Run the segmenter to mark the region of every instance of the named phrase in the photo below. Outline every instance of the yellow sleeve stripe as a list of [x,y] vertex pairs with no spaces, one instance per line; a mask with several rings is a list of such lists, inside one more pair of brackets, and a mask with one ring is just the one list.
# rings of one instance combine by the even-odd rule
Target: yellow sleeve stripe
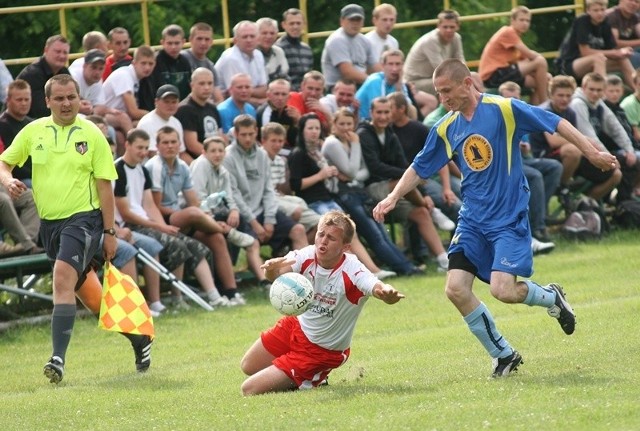
[[512,158],[512,141],[515,131],[515,120],[512,107],[511,100],[506,98],[489,96],[485,95],[482,100],[482,103],[492,103],[498,105],[502,115],[505,125],[506,132],[505,141],[508,160],[508,172],[510,175]]
[[450,142],[447,137],[447,129],[452,122],[456,119],[460,112],[455,112],[450,115],[439,125],[437,129],[437,133],[445,143],[445,147],[447,154],[447,158],[451,159],[453,155],[452,147]]

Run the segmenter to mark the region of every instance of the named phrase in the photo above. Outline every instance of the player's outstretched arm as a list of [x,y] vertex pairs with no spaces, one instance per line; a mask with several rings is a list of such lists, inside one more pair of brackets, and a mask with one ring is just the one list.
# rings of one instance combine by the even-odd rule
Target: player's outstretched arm
[[395,304],[403,298],[405,298],[405,295],[401,293],[394,288],[390,285],[379,282],[374,287],[373,292],[373,296],[378,299],[379,299],[388,304]]
[[280,275],[288,272],[292,272],[293,269],[292,266],[295,262],[294,260],[288,260],[284,257],[277,257],[279,258],[268,259],[260,268],[263,269],[265,276],[269,281],[273,281]]
[[570,122],[565,119],[562,119],[557,126],[557,132],[570,142],[577,146],[580,150],[591,163],[603,171],[608,171],[617,167],[616,158],[613,154],[606,151],[598,151],[585,136],[578,131]]
[[391,192],[388,196],[377,204],[373,211],[373,216],[376,221],[383,222],[385,215],[392,211],[400,198],[404,196],[416,187],[419,183],[420,179],[415,170],[411,167],[409,167]]

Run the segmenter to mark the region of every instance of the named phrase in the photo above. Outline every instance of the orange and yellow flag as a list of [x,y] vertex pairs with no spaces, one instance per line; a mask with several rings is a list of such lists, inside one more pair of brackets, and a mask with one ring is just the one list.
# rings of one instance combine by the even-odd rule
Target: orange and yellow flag
[[130,276],[123,274],[113,265],[105,263],[102,296],[99,321],[99,327],[106,330],[132,334],[138,334],[154,336],[154,325],[148,306],[142,293]]

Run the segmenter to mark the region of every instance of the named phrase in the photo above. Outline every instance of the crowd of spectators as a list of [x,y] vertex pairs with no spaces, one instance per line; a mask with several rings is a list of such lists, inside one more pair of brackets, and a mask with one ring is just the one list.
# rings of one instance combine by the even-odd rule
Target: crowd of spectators
[[[269,288],[261,269],[263,245],[276,257],[312,242],[320,215],[335,208],[346,211],[356,220],[359,236],[352,243],[352,250],[378,278],[447,270],[446,239],[455,228],[464,181],[453,164],[405,196],[388,220],[400,227],[405,240],[394,242],[385,225],[372,220],[371,207],[388,194],[424,144],[430,129],[446,114],[431,80],[433,71],[445,58],[465,59],[458,12],[449,9],[437,14],[438,24],[410,47],[402,47],[391,34],[398,15],[394,6],[385,3],[372,10],[373,31],[360,33],[366,21],[364,8],[354,3],[340,10],[339,27],[327,39],[318,65],[301,35],[306,18],[298,8],[285,10],[280,23],[270,17],[241,21],[233,27],[233,45],[214,61],[208,54],[213,42],[213,27],[203,22],[194,23],[188,34],[175,23],[162,29],[159,52],[144,44],[133,48],[128,30],[118,26],[106,34],[96,31],[87,32],[81,45],[85,54],[67,67],[71,45],[61,34],[47,38],[42,56],[13,78],[1,69],[0,151],[9,146],[20,129],[34,119],[50,115],[43,85],[55,74],[70,74],[77,81],[82,102],[80,112],[100,125],[113,150],[119,178],[115,183],[118,236],[125,243],[136,243],[143,236],[153,239],[152,255],[179,277],[195,278],[214,306],[244,305],[233,270],[241,250],[259,285]],[[521,38],[529,29],[533,14],[524,5],[513,8],[509,24],[499,29],[487,43],[472,81],[480,91],[498,92],[505,97],[522,97],[567,119],[598,146],[618,155],[619,168],[605,173],[591,167],[576,148],[557,135],[535,134],[524,138],[521,144],[531,190],[530,217],[533,235],[532,252],[548,252],[555,246],[547,228],[549,203],[553,195],[565,192],[581,177],[589,182],[588,195],[602,201],[618,201],[639,198],[640,83],[638,17],[639,1],[623,0],[607,11],[607,0],[586,0],[586,13],[576,18],[560,47],[554,70],[541,55],[525,45]],[[37,238],[39,224],[30,192],[14,202],[0,189],[0,222],[14,243],[0,241],[0,256],[41,252]],[[158,280],[145,271],[146,295],[156,316],[165,310],[158,293]],[[30,186],[30,161],[12,172]],[[132,259],[123,254],[122,267]],[[285,34],[278,38],[279,24]]]

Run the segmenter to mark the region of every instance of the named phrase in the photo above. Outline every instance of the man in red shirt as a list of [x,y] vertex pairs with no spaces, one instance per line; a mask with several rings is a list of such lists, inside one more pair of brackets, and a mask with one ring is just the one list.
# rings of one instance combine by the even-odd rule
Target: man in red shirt
[[323,95],[325,83],[325,79],[322,73],[313,70],[304,74],[300,92],[291,92],[287,105],[295,108],[303,115],[311,112],[317,114],[322,124],[323,129],[326,133],[329,129],[331,114],[320,102],[320,99]]
[[110,55],[106,57],[105,67],[102,76],[102,80],[105,81],[110,74],[117,68],[131,64],[133,58],[129,53],[129,49],[131,45],[131,40],[128,32],[125,28],[119,27],[111,29],[108,35],[108,42],[111,53]]

